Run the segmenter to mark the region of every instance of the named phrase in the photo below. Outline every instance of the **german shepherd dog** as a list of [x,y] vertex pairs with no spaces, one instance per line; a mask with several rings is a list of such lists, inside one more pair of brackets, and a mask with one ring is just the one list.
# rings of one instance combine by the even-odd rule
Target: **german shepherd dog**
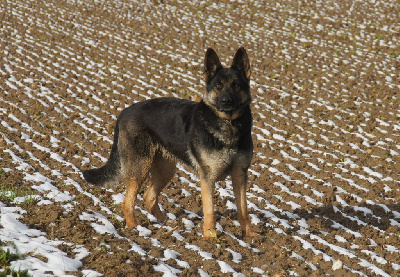
[[158,98],[136,103],[123,110],[117,120],[111,154],[106,164],[100,168],[83,171],[84,178],[91,184],[103,186],[123,182],[127,188],[122,207],[128,228],[136,227],[137,223],[134,213],[134,206],[141,186],[149,175],[150,184],[144,195],[145,202],[150,212],[161,222],[165,221],[166,217],[159,208],[158,201],[159,194],[175,174],[177,161],[192,169],[200,177],[201,194],[204,219],[203,232],[205,239],[213,239],[216,235],[213,196],[215,182],[223,180],[229,175],[231,176],[239,219],[243,237],[257,236],[251,229],[246,200],[247,171],[251,163],[253,148],[251,133],[252,122],[250,84],[250,63],[245,49],[242,47],[237,50],[230,68],[223,67],[215,51],[210,48],[206,51],[204,72],[206,87],[203,99],[199,102],[173,98]]

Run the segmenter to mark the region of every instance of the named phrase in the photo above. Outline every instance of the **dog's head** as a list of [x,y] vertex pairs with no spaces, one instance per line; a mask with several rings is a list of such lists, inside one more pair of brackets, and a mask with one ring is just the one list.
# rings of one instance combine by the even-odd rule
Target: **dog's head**
[[250,63],[246,51],[243,47],[240,47],[234,56],[232,64],[230,68],[224,68],[221,63],[215,51],[211,47],[206,51],[205,60],[205,67],[204,72],[206,83],[206,91],[203,98],[204,103],[208,106],[221,118],[228,120],[233,120],[239,117],[245,108],[251,103],[250,84]]

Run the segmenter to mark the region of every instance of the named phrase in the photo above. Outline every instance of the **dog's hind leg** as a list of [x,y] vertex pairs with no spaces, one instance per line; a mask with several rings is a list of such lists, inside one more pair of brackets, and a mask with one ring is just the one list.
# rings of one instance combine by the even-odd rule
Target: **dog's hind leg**
[[131,174],[124,179],[124,183],[127,187],[124,201],[122,203],[123,212],[126,220],[127,227],[130,228],[137,226],[136,218],[134,213],[134,209],[137,199],[137,195],[149,172],[151,164],[151,158],[149,157],[144,160],[140,160],[140,164],[135,165],[135,168],[131,170],[135,173]]
[[166,219],[166,217],[159,207],[158,202],[159,193],[166,187],[174,175],[176,170],[176,162],[169,159],[163,157],[161,153],[157,153],[154,157],[150,171],[150,185],[146,191],[144,195],[144,199],[147,207],[152,215],[156,217],[159,222],[164,222]]
[[134,209],[137,198],[137,195],[149,172],[151,164],[151,157],[147,157],[146,159],[140,161],[140,164],[134,165],[133,174],[132,173],[124,179],[124,183],[127,187],[124,201],[122,202],[122,206],[124,214],[126,221],[127,227],[130,228],[137,226],[136,218],[134,213]]
[[131,179],[127,179],[123,182],[126,184],[127,188],[125,198],[123,202],[122,203],[123,212],[126,220],[126,224],[128,228],[132,228],[138,225],[137,224],[136,218],[134,212],[134,207],[136,202],[137,196],[141,183],[133,178],[129,178]]
[[123,212],[126,220],[127,227],[130,228],[135,227],[137,223],[134,211],[135,204],[137,199],[137,195],[143,183],[147,178],[154,156],[154,148],[151,141],[146,134],[144,134],[137,136],[128,137],[131,133],[121,132],[120,146],[123,181],[126,186],[126,193],[124,201],[122,203]]

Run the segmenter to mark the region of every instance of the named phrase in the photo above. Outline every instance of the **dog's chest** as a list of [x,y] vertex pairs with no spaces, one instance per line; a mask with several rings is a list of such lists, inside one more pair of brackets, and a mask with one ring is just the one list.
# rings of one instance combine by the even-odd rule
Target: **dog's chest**
[[198,170],[202,171],[202,173],[208,175],[211,179],[218,180],[223,180],[228,174],[229,176],[231,170],[241,158],[240,157],[239,145],[240,133],[238,129],[231,125],[225,124],[216,129],[212,129],[208,134],[207,139],[203,140],[202,144],[198,145],[195,163]]
[[199,155],[195,161],[197,169],[202,171],[202,173],[207,175],[216,180],[221,180],[225,178],[229,173],[234,164],[237,159],[238,154],[238,150],[233,148],[211,149],[202,148],[199,152]]
[[209,129],[208,140],[207,142],[209,143],[208,147],[210,148],[214,148],[219,151],[223,149],[228,151],[226,152],[231,152],[232,149],[236,148],[239,140],[240,133],[238,129],[229,123],[219,125],[217,128],[211,128]]
[[207,176],[211,179],[216,180],[223,180],[241,160],[245,160],[246,150],[241,145],[245,136],[243,127],[241,122],[227,122],[216,117],[213,121],[204,121],[199,124],[200,128],[196,128],[191,140],[188,153],[190,158],[191,164],[200,174]]

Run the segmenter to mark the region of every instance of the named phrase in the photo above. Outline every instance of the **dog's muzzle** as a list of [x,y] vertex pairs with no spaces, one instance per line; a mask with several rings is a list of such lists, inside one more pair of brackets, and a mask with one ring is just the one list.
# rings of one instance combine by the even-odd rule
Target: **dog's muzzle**
[[235,101],[232,98],[229,94],[224,94],[218,99],[217,106],[218,110],[222,112],[226,112],[228,113],[232,112],[237,109]]

